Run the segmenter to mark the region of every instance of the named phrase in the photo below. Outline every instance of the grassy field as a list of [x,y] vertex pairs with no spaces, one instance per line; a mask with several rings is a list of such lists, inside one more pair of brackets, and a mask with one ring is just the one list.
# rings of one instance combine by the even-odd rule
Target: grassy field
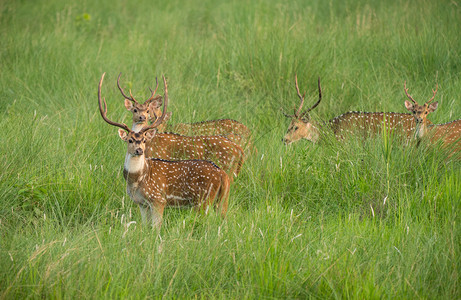
[[[293,84],[296,73],[302,90],[307,90],[306,106],[316,101],[316,79],[321,76],[324,98],[312,115],[313,120],[327,120],[348,110],[405,112],[404,79],[416,101],[428,100],[437,81],[439,109],[428,118],[435,124],[461,118],[461,2],[457,0],[427,1],[218,1],[78,1],[0,1],[0,168],[0,299],[47,298],[344,298],[363,299],[390,298],[461,299],[461,164],[436,147],[404,145],[394,137],[379,136],[365,141],[352,138],[340,143],[328,138],[316,145],[305,141],[286,147],[281,141],[289,123],[279,109],[290,112],[299,101]],[[111,120],[131,122],[115,83],[118,73],[122,71],[124,88],[131,88],[136,98],[146,99],[157,75],[167,75],[172,123],[228,118],[239,120],[251,128],[258,151],[249,156],[238,179],[231,187],[229,212],[225,220],[215,213],[205,216],[190,210],[166,209],[160,232],[142,224],[140,213],[127,195],[122,172],[126,146],[118,137],[117,130],[102,120],[97,109],[97,86],[102,72],[107,72],[103,88]]]

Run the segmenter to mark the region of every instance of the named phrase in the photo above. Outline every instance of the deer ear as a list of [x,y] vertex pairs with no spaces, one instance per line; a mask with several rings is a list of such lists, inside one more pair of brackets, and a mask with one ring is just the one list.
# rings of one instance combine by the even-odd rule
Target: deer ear
[[437,108],[438,106],[438,102],[433,102],[435,103],[431,103],[429,106],[429,110],[430,112],[434,112]]
[[132,102],[130,100],[126,99],[125,100],[124,104],[127,110],[131,110],[133,106]]
[[157,131],[155,128],[154,130],[150,130],[144,133],[145,138],[149,140],[153,139],[157,132]]
[[123,141],[127,141],[127,139],[128,135],[126,131],[122,129],[119,129],[118,132],[120,137]]
[[407,110],[411,111],[413,109],[413,105],[412,102],[411,102],[407,100],[405,100],[405,106]]
[[163,102],[161,97],[158,97],[160,98],[153,100],[155,101],[152,101],[150,105],[154,106],[153,107],[157,109],[161,107]]

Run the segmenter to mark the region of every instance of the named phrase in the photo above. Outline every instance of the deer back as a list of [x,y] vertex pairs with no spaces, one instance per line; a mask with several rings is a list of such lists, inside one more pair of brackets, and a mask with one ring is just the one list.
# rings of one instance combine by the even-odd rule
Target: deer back
[[351,111],[336,117],[330,120],[329,124],[337,138],[343,138],[345,134],[376,134],[384,129],[397,133],[403,137],[410,138],[414,132],[416,121],[412,115],[403,113],[385,112],[361,112]]
[[173,133],[158,133],[146,144],[146,156],[149,157],[172,160],[187,159],[197,159],[213,161],[220,167],[230,174],[238,175],[244,158],[243,151],[241,147],[224,137],[220,136],[184,136]]
[[428,125],[428,131],[427,135],[431,142],[434,143],[441,141],[445,147],[453,147],[452,149],[457,152],[461,152],[461,119],[442,124]]
[[170,132],[174,132],[179,134],[188,136],[207,135],[219,135],[224,136],[243,147],[249,143],[251,136],[251,132],[248,127],[241,123],[235,120],[229,119],[220,119],[218,120],[211,120],[193,123],[180,123],[173,126],[168,126],[159,128],[159,132],[163,132],[167,130]]

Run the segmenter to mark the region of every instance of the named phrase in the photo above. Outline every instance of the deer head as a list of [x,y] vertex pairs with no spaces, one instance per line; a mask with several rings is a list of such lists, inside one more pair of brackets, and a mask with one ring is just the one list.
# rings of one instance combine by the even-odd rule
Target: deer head
[[[98,98],[99,108],[102,118],[111,125],[119,127],[119,135],[122,140],[128,143],[127,155],[134,156],[143,156],[145,151],[145,145],[146,141],[152,139],[155,134],[156,133],[151,131],[163,122],[168,101],[166,80],[164,76],[163,77],[165,88],[165,103],[162,114],[155,122],[150,125],[146,125],[136,132],[123,123],[117,123],[112,121],[107,118],[107,107],[105,99],[104,97],[101,101],[101,88],[105,73],[104,73],[101,78],[98,88]],[[133,108],[139,107],[139,104],[132,96],[127,98],[119,84],[120,74],[117,81],[117,84],[123,96],[127,99],[125,103],[132,101],[133,103]],[[152,91],[152,95],[144,104],[154,99],[155,92],[158,88],[158,81],[157,83],[157,87],[155,91]]]
[[155,96],[158,88],[158,81],[156,77],[156,87],[154,91],[149,88],[151,92],[151,96],[141,105],[133,96],[130,89],[129,94],[131,96],[127,96],[120,85],[119,80],[120,82],[121,73],[120,73],[117,80],[117,86],[125,100],[124,104],[125,104],[126,109],[133,113],[133,121],[132,130],[139,131],[143,126],[147,125],[150,120],[152,120],[151,116],[155,115],[155,119],[159,118],[162,113],[161,109],[162,103],[162,96],[159,95]]
[[295,106],[294,115],[288,115],[284,113],[285,117],[292,118],[286,134],[282,140],[286,144],[290,144],[301,139],[306,139],[315,142],[319,139],[319,131],[317,127],[311,122],[309,112],[318,106],[322,98],[320,81],[319,77],[318,81],[319,99],[314,105],[304,112],[301,113],[304,101],[305,93],[302,96],[299,90],[297,78],[297,75],[295,75],[295,85],[297,92],[298,96],[301,101],[297,110]]
[[404,83],[404,90],[406,95],[411,101],[405,100],[405,106],[407,110],[411,112],[415,118],[417,125],[417,136],[421,137],[426,129],[427,121],[427,116],[430,112],[434,112],[438,106],[438,102],[431,103],[435,97],[438,87],[437,83],[434,91],[433,89],[433,95],[431,99],[430,99],[422,105],[418,104],[412,97],[412,96],[408,94],[408,89],[406,86],[406,80]]

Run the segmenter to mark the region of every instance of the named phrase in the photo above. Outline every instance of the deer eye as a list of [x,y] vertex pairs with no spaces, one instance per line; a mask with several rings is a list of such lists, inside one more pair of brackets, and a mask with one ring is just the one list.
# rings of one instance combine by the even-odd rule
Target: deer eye
[[147,113],[149,113],[149,110],[147,110]]
[[428,114],[427,110],[425,113],[426,114]]
[[294,128],[295,131],[299,129],[298,125],[297,127],[296,125]]
[[133,143],[133,139],[129,139],[128,143],[129,141],[129,143]]
[[137,109],[134,109],[133,112],[136,113],[137,113]]

